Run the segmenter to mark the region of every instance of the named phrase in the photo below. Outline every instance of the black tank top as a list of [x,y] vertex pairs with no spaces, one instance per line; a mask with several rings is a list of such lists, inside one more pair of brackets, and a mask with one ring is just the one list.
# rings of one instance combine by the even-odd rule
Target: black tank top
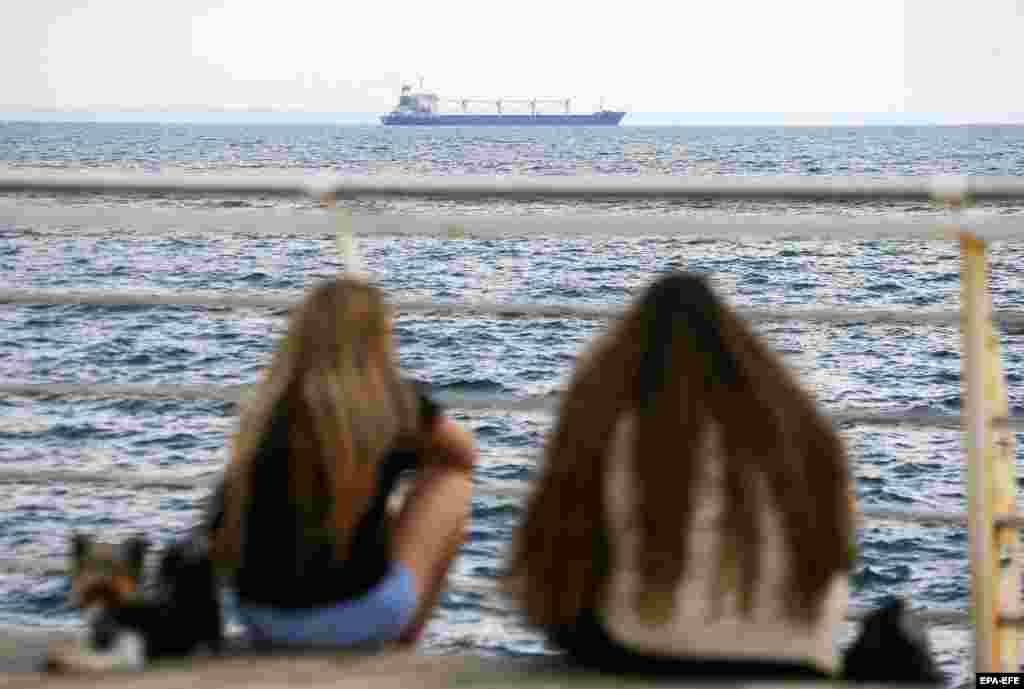
[[[292,609],[318,607],[361,596],[384,578],[390,565],[390,535],[386,520],[388,499],[402,474],[420,467],[421,457],[413,450],[395,448],[379,463],[375,492],[365,513],[356,525],[347,559],[341,563],[335,559],[332,545],[323,533],[310,532],[303,525],[311,522],[300,517],[289,496],[287,414],[276,415],[258,454],[253,459],[249,506],[245,515],[241,559],[234,582],[239,599],[253,604]],[[440,407],[430,398],[424,385],[413,382],[419,401],[419,420],[422,428],[428,428],[441,413]],[[215,505],[223,496],[219,495],[214,498]]]

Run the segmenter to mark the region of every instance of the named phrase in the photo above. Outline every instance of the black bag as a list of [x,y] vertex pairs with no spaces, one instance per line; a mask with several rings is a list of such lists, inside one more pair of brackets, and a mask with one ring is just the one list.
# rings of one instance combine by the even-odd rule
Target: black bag
[[903,599],[891,598],[882,607],[873,611],[863,619],[860,633],[851,646],[843,653],[841,677],[844,681],[943,686],[946,680],[933,659],[926,629],[907,607]]

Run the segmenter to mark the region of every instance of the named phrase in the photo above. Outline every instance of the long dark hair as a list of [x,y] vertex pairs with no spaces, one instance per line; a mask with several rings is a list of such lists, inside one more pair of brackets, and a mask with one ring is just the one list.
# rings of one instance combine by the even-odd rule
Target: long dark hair
[[[391,314],[382,292],[359,278],[338,277],[314,287],[292,313],[287,334],[280,342],[264,378],[243,408],[226,473],[223,516],[212,545],[218,564],[229,572],[240,564],[244,531],[244,516],[250,502],[255,468],[269,452],[283,460],[283,475],[297,528],[307,534],[319,534],[330,544],[337,559],[344,560],[357,522],[373,494],[378,463],[393,446],[409,438],[417,422],[413,390],[401,382],[392,343]],[[285,542],[297,539],[295,534],[281,534]]]
[[737,314],[721,301],[701,276],[673,273],[656,280],[581,360],[565,395],[554,430],[547,443],[544,467],[515,538],[509,580],[531,623],[548,628],[571,624],[582,610],[597,607],[608,575],[608,544],[603,481],[618,422],[629,414],[633,418],[632,463],[638,492],[634,516],[640,532],[637,560],[644,590],[658,594],[671,592],[687,567],[688,526],[696,500],[693,488],[712,447],[721,460],[724,495],[723,545],[719,554],[719,581],[734,582],[743,610],[750,611],[759,574],[761,533],[759,516],[766,502],[777,508],[790,558],[787,607],[790,616],[807,621],[815,617],[821,597],[834,573],[852,567],[854,529],[846,454],[835,429],[781,361]]

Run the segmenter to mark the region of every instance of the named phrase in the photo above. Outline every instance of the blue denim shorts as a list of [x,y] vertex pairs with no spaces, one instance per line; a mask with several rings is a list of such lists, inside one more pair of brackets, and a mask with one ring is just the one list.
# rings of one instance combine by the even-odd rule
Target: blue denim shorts
[[388,574],[362,597],[327,606],[308,609],[286,609],[255,605],[239,601],[238,611],[250,642],[287,646],[319,646],[340,647],[396,640],[411,621],[416,610],[417,598],[412,571],[405,565],[393,560]]

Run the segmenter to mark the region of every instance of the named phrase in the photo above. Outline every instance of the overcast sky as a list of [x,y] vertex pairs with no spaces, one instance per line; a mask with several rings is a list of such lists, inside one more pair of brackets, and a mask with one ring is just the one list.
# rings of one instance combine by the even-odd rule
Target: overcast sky
[[572,97],[575,110],[590,110],[603,98],[605,105],[650,113],[934,113],[978,119],[1024,121],[1024,91],[1019,84],[1024,61],[1024,0],[985,0],[973,3],[936,0],[861,0],[855,4],[813,0],[674,2],[655,0],[611,3],[592,0],[518,0],[514,4],[482,1],[244,0],[147,2],[138,0],[10,0],[0,32],[0,58],[4,67],[0,109],[154,109],[289,108],[320,112],[384,112],[394,104],[399,86],[422,73],[426,86],[446,97]]

